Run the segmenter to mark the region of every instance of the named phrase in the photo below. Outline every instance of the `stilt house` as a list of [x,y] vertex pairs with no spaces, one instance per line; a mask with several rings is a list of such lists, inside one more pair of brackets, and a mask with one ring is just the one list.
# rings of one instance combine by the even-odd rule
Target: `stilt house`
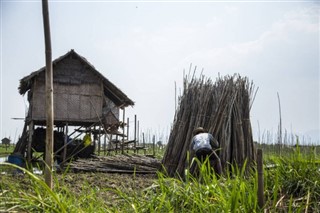
[[[119,111],[124,109],[129,106],[133,106],[134,102],[115,85],[106,78],[99,72],[83,57],[77,54],[73,49],[64,55],[53,61],[53,89],[54,111],[54,124],[58,131],[63,132],[68,134],[68,126],[77,126],[87,129],[94,126],[104,130],[101,131],[111,133],[116,131],[121,123],[119,119]],[[30,156],[32,140],[35,140],[32,136],[36,126],[45,127],[46,121],[45,98],[45,66],[20,80],[19,93],[22,95],[28,94],[29,109],[25,121],[24,133],[21,138],[22,142],[18,144],[15,151],[22,153],[27,150],[29,159]]]

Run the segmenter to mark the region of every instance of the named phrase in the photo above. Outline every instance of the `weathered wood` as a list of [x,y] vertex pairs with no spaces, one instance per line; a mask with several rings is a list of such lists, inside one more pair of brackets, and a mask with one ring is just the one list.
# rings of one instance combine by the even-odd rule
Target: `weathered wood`
[[[137,145],[136,143],[137,141],[137,117],[138,116],[134,115],[134,139],[135,143],[134,141],[134,147],[138,146]],[[135,153],[137,153],[136,150]]]
[[47,127],[46,136],[46,147],[45,162],[46,164],[44,172],[45,182],[51,190],[53,187],[52,177],[53,159],[53,125],[54,121],[53,96],[53,83],[52,64],[51,39],[50,32],[49,11],[48,0],[43,0],[42,3],[43,19],[44,27],[44,31],[46,55],[46,112],[46,129]]
[[106,156],[108,157],[96,156],[95,158],[85,159],[79,159],[70,163],[68,168],[73,171],[107,172],[121,172],[128,173],[126,172],[134,173],[132,172],[143,173],[155,173],[161,168],[161,164],[160,160],[140,155],[117,155],[113,156]]
[[33,121],[30,121],[29,125],[29,129],[28,131],[29,133],[28,138],[27,153],[27,161],[29,165],[31,163],[32,155],[32,139],[34,131],[34,125]]
[[67,152],[68,135],[68,123],[66,123],[65,130],[64,146],[63,150],[62,159],[63,162],[66,160]]
[[[121,153],[124,154],[124,146],[123,146],[125,139],[125,127],[123,126],[122,132],[123,134],[122,140]],[[123,115],[122,119],[123,125],[125,122],[125,108],[122,109]]]

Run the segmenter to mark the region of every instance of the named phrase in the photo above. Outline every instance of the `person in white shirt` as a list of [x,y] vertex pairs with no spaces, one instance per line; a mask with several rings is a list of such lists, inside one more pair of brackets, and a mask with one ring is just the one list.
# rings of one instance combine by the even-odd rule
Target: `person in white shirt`
[[210,162],[213,162],[214,166],[215,173],[219,175],[219,177],[222,173],[222,168],[220,159],[215,151],[220,148],[219,147],[219,142],[209,133],[203,128],[201,127],[197,127],[193,132],[194,138],[193,136],[191,146],[190,148],[191,152],[191,156],[195,156],[201,161],[199,162],[204,162],[206,158],[209,158]]

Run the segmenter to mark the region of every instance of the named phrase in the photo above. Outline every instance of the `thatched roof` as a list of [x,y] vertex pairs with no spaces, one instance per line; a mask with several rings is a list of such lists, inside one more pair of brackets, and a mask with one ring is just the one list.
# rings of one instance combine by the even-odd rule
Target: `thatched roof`
[[[98,72],[92,64],[88,62],[85,58],[78,54],[72,49],[72,50],[67,53],[64,55],[58,58],[53,61],[53,72],[54,70],[55,65],[56,65],[64,59],[70,56],[71,55],[75,58],[77,58],[85,64],[90,67],[90,68],[93,72],[93,74],[97,76],[102,80],[104,87],[104,94],[116,104],[117,106],[124,107],[131,105],[133,106],[134,102],[129,98],[122,91],[106,78],[99,72]],[[30,90],[35,78],[36,77],[41,73],[45,71],[45,67],[42,67],[42,68],[38,70],[31,73],[30,75],[26,76],[20,80],[19,91],[20,94],[23,95],[29,90]]]

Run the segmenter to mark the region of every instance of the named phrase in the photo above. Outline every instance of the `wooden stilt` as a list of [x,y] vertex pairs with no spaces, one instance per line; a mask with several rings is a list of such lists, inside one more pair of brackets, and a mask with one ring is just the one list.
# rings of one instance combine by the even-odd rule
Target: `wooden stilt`
[[[126,136],[128,142],[129,140],[129,118],[127,118],[127,126],[126,124],[127,128],[127,138]],[[128,148],[129,144],[127,144],[127,154],[129,150],[129,146]]]
[[[136,141],[137,143],[137,115],[135,115],[134,118],[134,148],[138,147],[137,146]],[[136,153],[137,151],[135,148],[134,152]]]
[[125,132],[124,124],[125,122],[125,108],[123,108],[123,120],[122,118],[123,126],[123,131],[122,142],[121,149],[121,153],[124,154],[124,144],[125,136],[124,138]]
[[145,140],[144,133],[142,133],[143,140],[144,154],[145,156],[146,154]]
[[32,139],[34,131],[34,125],[33,121],[30,121],[29,126],[29,135],[28,139],[27,152],[27,161],[29,165],[31,163],[32,155]]
[[65,162],[67,153],[67,149],[68,137],[68,123],[66,123],[65,130],[65,136],[64,145],[62,157],[62,162]]
[[106,142],[107,134],[104,134],[104,151],[103,149],[104,153],[104,157],[106,154]]
[[155,135],[153,135],[153,140],[152,138],[153,146],[153,156],[155,156]]
[[98,155],[100,155],[101,147],[101,125],[99,125],[98,141]]

